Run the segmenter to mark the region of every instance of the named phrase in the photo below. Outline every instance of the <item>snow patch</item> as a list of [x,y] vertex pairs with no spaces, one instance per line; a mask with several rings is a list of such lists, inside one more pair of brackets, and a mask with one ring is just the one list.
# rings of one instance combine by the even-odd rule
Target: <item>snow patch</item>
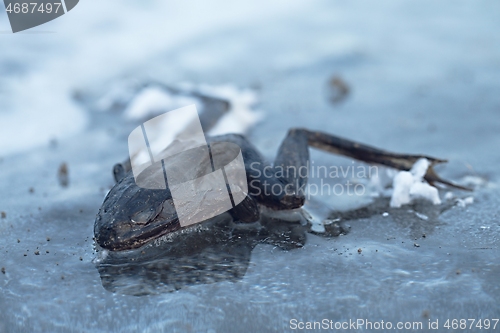
[[423,220],[428,220],[429,217],[427,215],[417,212],[415,212],[415,215],[419,218]]
[[458,207],[462,207],[463,208],[467,206],[468,205],[472,204],[474,201],[474,197],[471,196],[463,199],[458,199],[456,200],[457,204]]
[[[97,110],[111,110],[113,105],[127,105],[124,111],[124,117],[128,120],[132,121],[148,119],[185,106],[195,104],[199,114],[204,113],[204,103],[199,96],[204,96],[227,101],[229,105],[229,110],[223,114],[214,126],[206,133],[211,136],[231,133],[246,134],[249,129],[263,118],[263,112],[253,109],[258,101],[257,94],[251,89],[240,89],[230,84],[216,86],[208,85],[196,85],[188,83],[182,83],[177,85],[170,90],[158,85],[147,86],[134,94],[131,90],[130,84],[117,87],[101,98],[97,104]],[[178,133],[180,124],[171,124],[170,128],[163,129],[168,132],[173,131]]]
[[239,89],[232,85],[214,86],[208,86],[204,85],[199,88],[199,91],[204,95],[216,97],[227,100],[230,105],[230,109],[209,132],[208,134],[213,136],[230,133],[237,133],[244,134],[255,124],[263,119],[263,113],[260,111],[255,111],[252,109],[256,104],[258,100],[255,92],[248,89]]
[[142,119],[163,113],[189,105],[196,104],[198,112],[202,112],[203,104],[201,104],[198,98],[181,94],[174,94],[157,86],[151,86],[143,89],[133,98],[124,112],[125,119],[132,120]]
[[427,159],[423,158],[417,161],[413,166],[410,171],[401,171],[396,174],[393,181],[393,192],[391,198],[390,206],[397,208],[409,203],[414,199],[419,198],[425,199],[430,201],[436,205],[441,203],[441,202],[437,188],[436,188],[422,181],[426,173],[430,163]]
[[[56,75],[62,75],[55,69],[51,72],[49,68],[47,72],[54,73],[51,77],[39,72],[33,73],[26,77],[20,78],[11,78],[7,81],[0,74],[0,122],[1,126],[0,137],[0,153],[5,155],[28,150],[37,147],[48,145],[50,141],[55,139],[61,141],[82,131],[88,123],[88,116],[71,99],[71,88],[67,87],[67,82]],[[5,95],[1,94],[4,89]]]

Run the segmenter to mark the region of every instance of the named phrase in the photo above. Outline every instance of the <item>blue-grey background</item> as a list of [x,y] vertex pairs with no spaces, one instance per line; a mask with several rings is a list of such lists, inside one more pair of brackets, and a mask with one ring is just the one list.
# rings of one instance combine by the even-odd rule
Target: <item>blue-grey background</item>
[[[0,211],[6,212],[6,219],[0,219],[0,266],[6,269],[0,276],[0,332],[289,332],[289,320],[318,321],[325,318],[340,321],[362,318],[397,322],[500,317],[499,213],[500,115],[500,4],[496,1],[303,1],[259,1],[231,3],[223,1],[85,1],[60,18],[24,33],[11,34],[6,13],[0,10]],[[473,194],[455,192],[455,196],[474,196],[474,203],[465,207],[454,206],[442,213],[431,209],[429,222],[417,218],[405,208],[386,217],[379,214],[350,221],[350,234],[333,239],[310,235],[304,248],[285,252],[266,244],[254,248],[248,270],[241,281],[192,286],[170,293],[139,297],[110,293],[103,288],[93,261],[93,221],[105,194],[112,184],[111,165],[127,157],[126,137],[131,127],[118,114],[92,112],[79,96],[99,96],[124,79],[144,82],[153,79],[172,84],[183,81],[205,84],[227,84],[256,89],[265,118],[250,132],[249,137],[270,160],[289,127],[300,126],[323,130],[391,150],[448,158],[451,162],[438,170],[447,178],[462,182],[472,178],[476,185]],[[333,105],[327,100],[328,81],[338,75],[351,87],[346,101]],[[62,161],[69,165],[70,186],[64,189],[58,184],[57,170]],[[350,161],[313,152],[317,160],[348,165]]]

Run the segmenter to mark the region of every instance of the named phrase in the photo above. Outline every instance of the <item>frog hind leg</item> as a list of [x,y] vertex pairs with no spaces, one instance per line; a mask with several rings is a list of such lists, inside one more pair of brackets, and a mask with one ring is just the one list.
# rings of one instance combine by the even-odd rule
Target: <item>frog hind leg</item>
[[288,195],[281,199],[281,203],[285,206],[292,206],[288,204],[299,201],[304,197],[303,191],[298,191],[307,184],[308,172],[300,172],[300,169],[308,171],[309,155],[308,147],[312,147],[323,151],[348,157],[367,163],[387,166],[400,170],[410,170],[414,163],[424,157],[431,163],[424,177],[424,179],[432,185],[439,183],[455,188],[463,190],[471,190],[467,188],[443,179],[439,177],[433,168],[436,165],[447,161],[425,155],[415,155],[394,153],[326,133],[322,132],[298,128],[294,128],[289,130],[279,149],[274,164],[275,172],[284,184],[288,184],[294,191],[288,191]]

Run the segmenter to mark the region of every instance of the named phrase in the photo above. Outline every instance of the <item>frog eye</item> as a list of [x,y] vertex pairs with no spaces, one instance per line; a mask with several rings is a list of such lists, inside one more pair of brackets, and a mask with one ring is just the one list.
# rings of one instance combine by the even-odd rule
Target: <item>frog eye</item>
[[136,213],[131,217],[131,221],[136,224],[144,225],[151,221],[157,215],[156,210],[155,208],[151,207],[150,207]]

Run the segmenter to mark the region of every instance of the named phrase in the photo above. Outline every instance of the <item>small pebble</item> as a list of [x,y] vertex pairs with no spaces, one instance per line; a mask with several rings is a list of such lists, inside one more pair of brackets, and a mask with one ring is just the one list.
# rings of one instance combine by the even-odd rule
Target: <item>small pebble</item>
[[361,248],[357,248],[359,249],[357,250],[359,254],[362,253],[362,249]]
[[37,249],[34,253],[36,255],[40,255],[40,253]]
[[6,212],[2,211],[0,214],[1,214],[1,218],[4,219],[6,218]]
[[4,275],[6,272],[5,268],[3,267],[2,266],[1,271]]
[[421,246],[417,243],[414,243],[415,248],[416,247],[420,247]]
[[346,82],[341,78],[337,76],[334,76],[329,80],[328,85],[328,92],[327,90],[328,98],[331,103],[337,103],[345,99],[348,95],[350,91],[350,89]]
[[59,184],[63,187],[67,187],[69,183],[69,177],[68,166],[67,164],[63,162],[60,166],[58,170],[58,176]]

